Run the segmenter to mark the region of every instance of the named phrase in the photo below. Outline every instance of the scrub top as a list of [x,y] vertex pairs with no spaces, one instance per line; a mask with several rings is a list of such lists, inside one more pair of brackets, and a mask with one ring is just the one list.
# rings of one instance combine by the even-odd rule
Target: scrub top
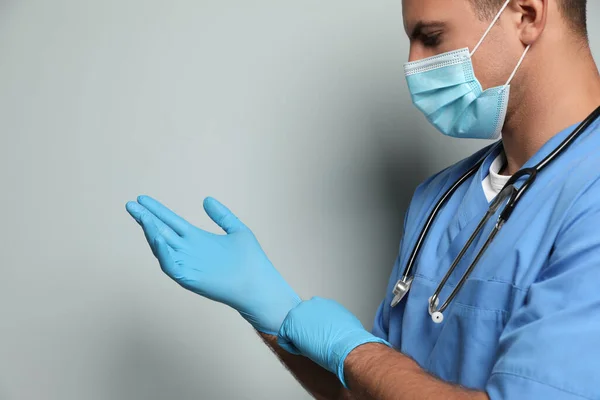
[[[404,220],[404,234],[387,289],[387,296],[378,309],[373,333],[389,342],[398,350],[414,359],[422,368],[445,381],[487,392],[491,399],[600,399],[600,385],[596,385],[600,372],[600,125],[595,121],[570,147],[538,174],[537,179],[517,205],[509,221],[505,224],[444,314],[444,322],[435,325],[428,312],[428,300],[489,207],[482,185],[492,162],[502,151],[502,142],[497,142],[429,178],[416,189]],[[397,307],[390,308],[393,287],[401,277],[409,256],[428,216],[440,197],[470,168],[483,158],[484,162],[478,172],[460,187],[439,213],[424,243],[414,268],[415,277],[409,293]],[[486,239],[497,219],[499,210],[486,226],[449,279],[440,296],[440,303],[444,302]],[[523,167],[532,167],[546,156],[577,127],[578,123],[555,135]],[[519,187],[526,178],[516,181]]]

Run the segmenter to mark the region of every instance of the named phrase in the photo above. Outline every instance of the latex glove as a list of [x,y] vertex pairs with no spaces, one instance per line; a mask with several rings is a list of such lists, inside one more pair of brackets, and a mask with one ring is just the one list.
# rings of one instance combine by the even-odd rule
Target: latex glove
[[332,300],[315,297],[310,300],[303,302],[289,312],[280,329],[278,336],[278,344],[287,351],[294,354],[302,354],[329,371],[337,375],[341,383],[348,389],[344,376],[344,362],[349,353],[358,346],[368,343],[381,343],[391,347],[388,342],[366,331],[360,321],[350,312],[338,303]]
[[136,202],[128,202],[126,208],[129,213],[142,227],[148,242],[163,271],[183,287],[204,297],[228,305],[236,310],[260,332],[276,335],[284,319],[290,310],[302,301],[286,282],[270,262],[254,235],[230,210],[213,198],[209,197],[204,200],[204,208],[209,217],[227,233],[224,235],[214,234],[195,227],[155,200],[147,196],[139,196]]

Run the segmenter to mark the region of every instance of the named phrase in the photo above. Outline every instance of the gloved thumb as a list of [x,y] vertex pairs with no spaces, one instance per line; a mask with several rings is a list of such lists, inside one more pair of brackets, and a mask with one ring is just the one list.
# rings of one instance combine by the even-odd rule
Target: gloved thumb
[[204,208],[209,217],[228,234],[229,234],[243,230],[248,229],[228,208],[212,197],[207,197],[203,203]]

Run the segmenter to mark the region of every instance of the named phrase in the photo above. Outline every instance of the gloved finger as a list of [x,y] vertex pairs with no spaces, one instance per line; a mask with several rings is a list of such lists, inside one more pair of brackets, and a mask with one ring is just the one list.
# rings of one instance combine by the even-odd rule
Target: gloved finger
[[171,250],[168,245],[165,239],[161,236],[157,236],[154,241],[153,246],[155,249],[155,255],[159,262],[161,268],[163,272],[171,277],[174,277],[175,267],[175,262],[171,254]]
[[204,208],[209,217],[228,234],[229,234],[243,230],[248,229],[228,208],[212,197],[207,197],[203,203]]
[[170,228],[144,207],[136,202],[128,202],[126,208],[129,213],[142,228],[149,244],[154,253],[155,249],[153,242],[159,236],[164,237],[167,243],[178,250],[183,244],[183,239]]
[[193,227],[190,223],[156,200],[148,196],[138,196],[137,202],[143,206],[174,231],[181,236],[183,236],[191,231]]

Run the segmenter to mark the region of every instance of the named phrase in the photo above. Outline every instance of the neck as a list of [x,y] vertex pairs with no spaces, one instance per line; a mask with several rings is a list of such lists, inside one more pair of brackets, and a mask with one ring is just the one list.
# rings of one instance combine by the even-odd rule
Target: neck
[[511,94],[509,110],[502,134],[502,139],[507,162],[502,174],[511,175],[518,171],[549,139],[566,128],[583,120],[596,108],[600,105],[600,76],[588,47],[565,46],[565,51],[554,50],[550,52],[539,52],[553,55],[547,59],[534,59],[528,66],[535,65],[525,79],[510,86],[525,89]]

